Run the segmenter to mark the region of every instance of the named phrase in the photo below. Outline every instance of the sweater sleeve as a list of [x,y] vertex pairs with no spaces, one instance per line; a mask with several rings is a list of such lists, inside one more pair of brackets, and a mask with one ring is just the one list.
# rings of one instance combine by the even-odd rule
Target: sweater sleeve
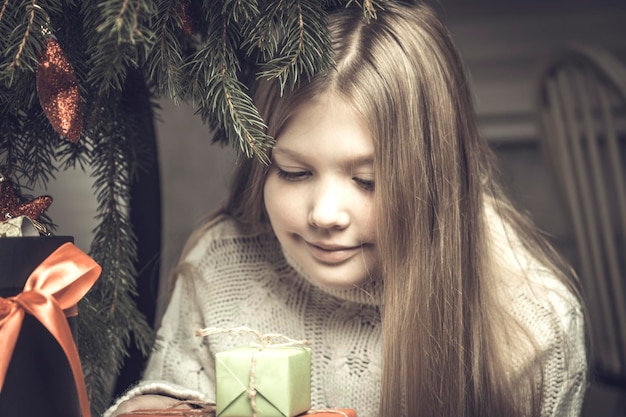
[[[544,409],[546,415],[552,417],[578,417],[580,414],[584,396],[587,386],[587,369],[585,336],[583,315],[580,308],[573,308],[565,318],[563,340],[565,355],[559,355],[559,348],[546,358],[548,363],[544,367],[547,371],[545,382],[548,388],[546,394],[553,398],[546,398],[545,402],[552,405],[549,409]],[[549,373],[560,367],[559,362],[566,371],[560,376]]]
[[215,389],[214,360],[205,344],[203,339],[195,335],[195,330],[204,327],[201,305],[195,296],[195,286],[198,282],[194,268],[189,265],[184,265],[183,271],[179,274],[169,303],[158,331],[155,345],[141,381],[116,400],[114,404],[106,411],[103,417],[111,416],[122,402],[138,395],[151,394],[159,394],[183,400],[215,401]]

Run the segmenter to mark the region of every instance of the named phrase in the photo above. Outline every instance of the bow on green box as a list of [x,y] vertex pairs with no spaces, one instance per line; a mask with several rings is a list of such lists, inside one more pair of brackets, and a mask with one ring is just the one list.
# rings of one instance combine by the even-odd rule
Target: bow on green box
[[227,350],[216,354],[216,417],[249,417],[255,415],[259,417],[292,417],[310,409],[311,403],[311,350],[307,347],[244,347]]

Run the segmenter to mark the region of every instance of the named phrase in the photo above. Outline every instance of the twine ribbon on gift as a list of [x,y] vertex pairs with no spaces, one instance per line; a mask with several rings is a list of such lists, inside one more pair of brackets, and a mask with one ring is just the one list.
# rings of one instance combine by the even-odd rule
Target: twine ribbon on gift
[[94,284],[101,272],[101,267],[87,255],[71,243],[65,243],[57,249],[38,266],[29,276],[21,293],[15,296],[6,298],[0,297],[0,365],[0,393],[2,388],[13,352],[17,341],[25,313],[31,313],[52,334],[62,348],[69,362],[75,382],[83,417],[91,417],[90,408],[79,356],[64,310],[74,309],[78,302]]
[[[257,339],[258,343],[252,343],[250,347],[256,347],[257,349],[252,355],[251,361],[249,383],[247,393],[248,398],[253,412],[252,417],[257,417],[256,396],[255,380],[256,374],[256,353],[268,347],[274,348],[281,347],[294,347],[307,345],[309,342],[306,340],[297,340],[278,333],[266,333],[264,334],[245,326],[240,326],[231,328],[218,328],[212,327],[196,330],[196,335],[201,337],[222,334],[247,333],[254,335]],[[280,343],[275,340],[283,340]]]
[[[259,348],[261,350],[267,347],[287,347],[308,345],[308,340],[299,340],[293,339],[279,333],[262,333],[245,326],[237,326],[239,327],[225,328],[209,327],[196,330],[196,335],[201,337],[222,334],[249,333],[255,336],[259,343],[252,343],[251,346]],[[279,339],[283,339],[282,344],[275,341]]]

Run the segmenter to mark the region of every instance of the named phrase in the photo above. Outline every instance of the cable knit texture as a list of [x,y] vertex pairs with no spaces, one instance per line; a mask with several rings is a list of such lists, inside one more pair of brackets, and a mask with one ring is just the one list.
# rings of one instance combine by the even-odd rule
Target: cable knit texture
[[[248,233],[229,218],[223,218],[210,228],[188,253],[180,272],[142,382],[118,399],[105,415],[110,415],[121,401],[140,394],[159,393],[183,399],[215,400],[214,355],[218,352],[252,342],[254,337],[245,333],[197,337],[194,333],[197,329],[208,327],[230,328],[244,325],[264,333],[280,333],[295,339],[308,339],[312,350],[312,408],[355,408],[359,417],[375,417],[378,413],[381,370],[381,322],[374,288],[333,291],[321,288],[308,281],[284,256],[272,232]],[[582,318],[579,306],[571,294],[551,275],[538,270],[532,280],[543,285],[545,297],[533,297],[529,292],[522,292],[512,302],[511,311],[535,336],[544,353],[545,373],[543,416],[575,416],[579,413],[585,385],[585,356]],[[566,360],[565,347],[569,352]]]

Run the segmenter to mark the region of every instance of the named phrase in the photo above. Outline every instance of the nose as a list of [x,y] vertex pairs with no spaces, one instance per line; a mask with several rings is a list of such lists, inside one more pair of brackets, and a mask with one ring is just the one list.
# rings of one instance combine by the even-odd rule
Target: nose
[[344,189],[343,193],[340,187],[331,182],[327,182],[319,187],[312,195],[311,205],[309,213],[309,224],[316,228],[325,229],[343,229],[349,226],[350,222],[349,202],[349,198]]

